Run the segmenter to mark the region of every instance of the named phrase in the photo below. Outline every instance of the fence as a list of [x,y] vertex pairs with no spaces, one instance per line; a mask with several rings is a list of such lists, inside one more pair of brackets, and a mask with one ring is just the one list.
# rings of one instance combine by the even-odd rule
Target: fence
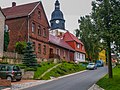
[[22,62],[23,55],[11,52],[5,52],[3,53],[2,62],[7,62],[11,64],[17,64]]

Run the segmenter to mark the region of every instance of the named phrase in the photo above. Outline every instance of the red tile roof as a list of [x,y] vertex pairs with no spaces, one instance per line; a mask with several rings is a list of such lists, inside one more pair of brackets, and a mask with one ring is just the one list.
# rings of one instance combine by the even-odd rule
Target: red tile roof
[[[75,49],[75,51],[82,52],[82,53],[86,53],[84,48],[84,44],[76,37],[74,35],[67,31],[66,33],[64,34],[63,38],[64,38],[64,41],[69,42],[69,41],[74,41],[82,45],[82,48],[78,49],[73,47]],[[75,46],[75,47],[77,47]],[[82,49],[83,48],[83,49]]]
[[76,41],[78,43],[82,44],[83,46],[83,44],[79,39],[69,32],[67,31],[64,35],[64,37],[66,37],[65,41]]
[[67,44],[64,40],[58,37],[54,36],[50,34],[49,37],[50,44],[51,43],[61,47],[74,51],[75,51],[72,47]]
[[33,2],[35,3],[31,3],[17,6],[6,8],[3,9],[3,11],[7,19],[15,18],[20,17],[27,16],[35,7],[38,3],[41,3],[39,2]]

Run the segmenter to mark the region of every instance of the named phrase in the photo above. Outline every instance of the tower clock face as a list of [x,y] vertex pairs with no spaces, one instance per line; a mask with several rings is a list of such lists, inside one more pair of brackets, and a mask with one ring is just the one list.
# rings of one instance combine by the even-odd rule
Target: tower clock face
[[54,21],[58,24],[60,21],[58,20]]

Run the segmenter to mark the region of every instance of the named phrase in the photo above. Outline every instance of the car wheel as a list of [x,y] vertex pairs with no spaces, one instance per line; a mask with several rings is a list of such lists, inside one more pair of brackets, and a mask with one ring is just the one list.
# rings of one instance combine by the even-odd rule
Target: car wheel
[[12,81],[12,77],[10,76],[8,76],[7,79],[8,80]]
[[94,67],[94,71],[96,68],[97,67]]
[[16,81],[20,81],[22,79],[16,79]]

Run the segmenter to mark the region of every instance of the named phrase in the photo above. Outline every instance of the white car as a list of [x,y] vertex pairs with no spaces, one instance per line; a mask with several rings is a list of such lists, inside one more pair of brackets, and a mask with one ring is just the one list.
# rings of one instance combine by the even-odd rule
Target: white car
[[97,65],[94,63],[89,63],[86,68],[87,69],[94,69],[92,70],[97,69]]

